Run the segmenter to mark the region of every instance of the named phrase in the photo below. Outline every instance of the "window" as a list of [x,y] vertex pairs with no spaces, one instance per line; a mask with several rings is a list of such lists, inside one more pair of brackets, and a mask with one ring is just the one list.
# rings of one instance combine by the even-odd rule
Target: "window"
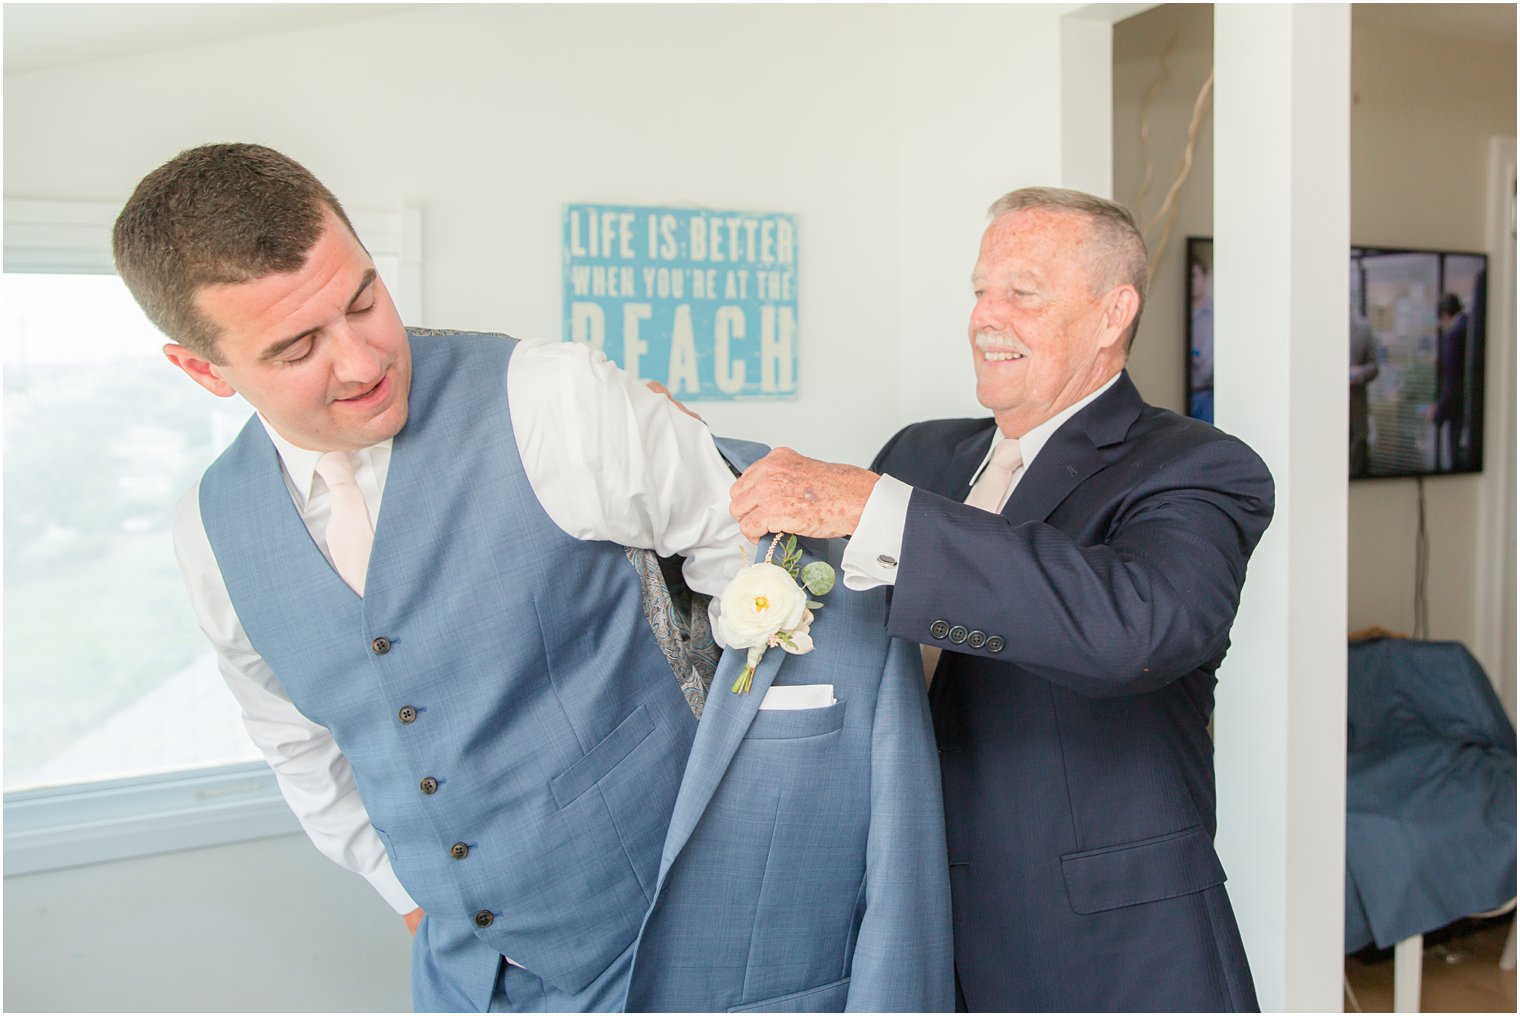
[[[110,266],[109,235],[115,205],[6,202],[4,290],[4,741],[7,873],[295,829],[216,669],[215,657],[197,627],[172,553],[172,521],[177,501],[247,421],[251,409],[240,399],[217,399],[194,385],[162,357],[163,337],[143,316]],[[417,212],[353,217],[407,318],[415,307],[417,265],[404,261],[399,251],[417,232]],[[59,852],[57,837],[63,827],[96,846]],[[155,814],[177,832],[155,837]],[[186,817],[199,832],[186,842]]]
[[175,503],[248,418],[251,409],[240,399],[212,398],[168,364],[160,352],[164,337],[146,320],[116,275],[5,273],[4,339],[5,427],[4,447],[5,791],[65,785],[260,760],[241,723],[235,702],[220,687],[214,655],[196,627],[172,553],[171,528]]

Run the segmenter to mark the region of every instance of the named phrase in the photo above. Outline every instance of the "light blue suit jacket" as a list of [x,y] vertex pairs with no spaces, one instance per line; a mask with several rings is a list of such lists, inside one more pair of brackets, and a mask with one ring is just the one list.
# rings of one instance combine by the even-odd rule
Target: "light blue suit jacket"
[[[771,648],[758,666],[748,694],[730,691],[747,654],[725,651],[705,706],[666,837],[655,894],[636,947],[626,1004],[629,1011],[950,1011],[953,1007],[950,902],[938,763],[916,645],[888,637],[883,629],[884,589],[855,593],[840,583],[824,597],[811,628],[815,649],[800,657]],[[806,710],[759,710],[772,685],[832,684],[836,705]],[[803,541],[804,561],[826,559],[839,571],[843,541]],[[757,446],[720,441],[724,454],[741,466],[765,450]]]

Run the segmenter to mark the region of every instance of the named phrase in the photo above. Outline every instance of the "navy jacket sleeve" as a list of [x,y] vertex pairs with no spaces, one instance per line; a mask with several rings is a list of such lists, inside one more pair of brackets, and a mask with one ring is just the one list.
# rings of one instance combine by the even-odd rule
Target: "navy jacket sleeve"
[[[1137,463],[1121,458],[1108,467],[1125,475],[1078,485],[1047,520],[1029,521],[988,513],[916,487],[911,498],[887,629],[895,636],[1016,664],[1030,672],[1090,696],[1119,695],[1153,690],[1224,654],[1250,553],[1271,518],[1272,479],[1258,457],[1239,441],[1219,435]],[[953,644],[931,637],[936,621],[1001,636],[975,649],[970,642]],[[877,462],[885,464],[909,451],[889,445]]]

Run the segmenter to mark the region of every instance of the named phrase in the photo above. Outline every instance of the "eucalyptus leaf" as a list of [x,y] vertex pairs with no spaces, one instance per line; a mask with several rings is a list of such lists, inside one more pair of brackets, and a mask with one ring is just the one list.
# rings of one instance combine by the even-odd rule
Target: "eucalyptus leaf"
[[822,596],[831,591],[835,584],[836,576],[834,568],[826,562],[815,561],[802,568],[800,578],[801,583],[813,596]]

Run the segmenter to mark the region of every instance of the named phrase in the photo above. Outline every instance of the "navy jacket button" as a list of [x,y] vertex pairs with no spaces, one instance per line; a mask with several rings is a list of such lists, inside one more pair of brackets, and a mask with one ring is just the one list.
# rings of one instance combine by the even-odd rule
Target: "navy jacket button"
[[930,627],[930,633],[933,638],[938,639],[943,639],[950,630],[949,624],[943,620],[935,620]]
[[973,649],[981,649],[987,643],[987,637],[985,633],[979,630],[971,630],[967,637],[967,645]]
[[988,637],[986,645],[987,650],[991,653],[998,653],[1002,651],[1005,645],[1004,639],[996,634]]
[[948,635],[948,640],[955,644],[962,644],[967,640],[968,634],[968,630],[963,626],[957,625],[950,629]]

